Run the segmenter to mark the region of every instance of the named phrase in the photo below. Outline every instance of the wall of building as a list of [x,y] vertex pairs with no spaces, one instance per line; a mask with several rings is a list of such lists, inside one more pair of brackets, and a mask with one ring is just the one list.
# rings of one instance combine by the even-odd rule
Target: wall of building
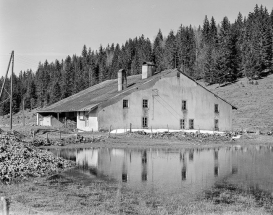
[[[148,117],[148,127],[161,128],[180,129],[180,119],[185,119],[186,125],[185,129],[189,129],[189,119],[194,119],[194,129],[209,130],[214,130],[215,124],[215,119],[219,119],[219,131],[232,130],[232,107],[222,100],[200,86],[190,79],[183,75],[177,76],[176,73],[172,73],[172,74],[157,81],[151,88],[134,92],[114,104],[111,105],[104,108],[98,112],[98,119],[99,128],[106,129],[111,125],[113,129],[120,128],[129,128],[131,122],[133,128],[142,128],[142,117]],[[147,109],[142,109],[142,100],[147,98],[149,103]],[[182,100],[187,100],[187,111],[182,111]],[[123,108],[123,99],[128,99],[129,103],[129,108]],[[219,108],[219,114],[215,114],[214,109],[214,104],[218,104]]]
[[75,121],[75,113],[73,112],[67,112],[59,113],[51,112],[49,113],[37,113],[37,125],[44,126],[62,127],[67,126],[67,127],[72,128],[71,126],[67,124],[67,120],[71,120]]
[[79,129],[85,131],[98,131],[99,127],[98,126],[97,111],[96,109],[90,112],[86,111],[83,111],[77,112],[77,129]]

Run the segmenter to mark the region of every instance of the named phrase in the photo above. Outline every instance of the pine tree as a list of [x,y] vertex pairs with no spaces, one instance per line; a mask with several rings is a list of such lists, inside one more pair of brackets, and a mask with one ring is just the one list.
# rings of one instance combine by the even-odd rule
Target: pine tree
[[210,25],[209,21],[207,17],[207,16],[206,14],[203,24],[202,32],[203,44],[205,44],[209,43],[210,39]]
[[87,57],[87,48],[85,44],[83,47],[82,53],[82,57],[85,58]]
[[165,69],[164,62],[163,63],[164,51],[163,36],[161,31],[160,29],[155,39],[153,46],[153,60],[156,66],[157,73],[158,72],[160,72]]
[[217,29],[216,24],[213,16],[211,19],[209,30],[209,36],[208,40],[211,42],[209,42],[214,48],[218,42],[218,41]]
[[165,67],[170,69],[171,68],[176,68],[177,66],[177,58],[176,60],[177,55],[176,42],[176,38],[173,31],[170,31],[170,32],[166,40],[164,55],[164,57]]
[[209,47],[207,52],[206,54],[205,65],[204,69],[205,71],[204,75],[204,79],[207,83],[211,84],[215,83],[216,79],[215,78],[216,73],[215,68],[215,62],[213,56],[213,48],[211,47]]

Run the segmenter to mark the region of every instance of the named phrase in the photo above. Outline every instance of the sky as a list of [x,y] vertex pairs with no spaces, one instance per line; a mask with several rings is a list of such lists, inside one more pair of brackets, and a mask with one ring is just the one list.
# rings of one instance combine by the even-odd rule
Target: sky
[[206,14],[209,19],[213,16],[219,24],[225,15],[233,23],[240,11],[244,17],[253,11],[256,4],[265,6],[270,13],[273,8],[273,0],[0,0],[0,76],[5,75],[7,68],[11,52],[13,49],[15,54],[14,63],[14,72],[17,74],[28,69],[37,70],[39,62],[52,62],[56,59],[61,60],[66,58],[66,56],[75,54],[80,55],[84,44],[93,50],[97,50],[101,44],[104,48],[109,44],[123,44],[130,38],[134,38],[143,35],[153,41],[160,28],[165,37],[172,30],[176,32],[180,25],[188,26],[191,25],[197,27],[203,23]]

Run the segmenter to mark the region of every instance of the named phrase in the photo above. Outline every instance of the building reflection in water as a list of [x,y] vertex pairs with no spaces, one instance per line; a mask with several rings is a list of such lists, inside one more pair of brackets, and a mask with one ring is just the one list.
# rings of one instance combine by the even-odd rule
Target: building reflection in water
[[194,150],[190,150],[189,153],[189,161],[193,161],[194,159]]
[[181,176],[182,176],[182,181],[185,181],[187,177],[187,168],[185,164],[183,164]]
[[215,149],[213,150],[214,154],[214,177],[218,177],[219,175],[219,149]]
[[59,151],[54,149],[52,152],[67,159],[76,160],[76,162],[86,173],[98,176],[104,176],[124,182],[131,187],[139,187],[159,189],[168,189],[179,190],[176,188],[186,189],[190,192],[198,192],[203,189],[213,186],[215,182],[224,178],[234,181],[242,181],[246,184],[258,184],[262,188],[270,189],[273,193],[273,171],[272,167],[273,163],[273,155],[272,151],[273,147],[254,147],[246,149],[245,147],[233,146],[214,149],[187,149],[173,150],[152,149],[148,150],[138,149],[107,149],[109,148],[75,150],[67,149]]
[[214,160],[218,160],[218,154],[219,150],[218,149],[214,149]]
[[141,177],[142,181],[147,181],[147,175],[148,177],[147,170],[147,150],[144,150],[142,153],[141,159],[142,161],[142,168]]
[[238,172],[238,167],[233,165],[232,168],[232,174],[237,174]]
[[128,172],[127,174],[128,170],[127,169],[126,156],[123,157],[122,170],[122,182],[127,182],[128,180]]

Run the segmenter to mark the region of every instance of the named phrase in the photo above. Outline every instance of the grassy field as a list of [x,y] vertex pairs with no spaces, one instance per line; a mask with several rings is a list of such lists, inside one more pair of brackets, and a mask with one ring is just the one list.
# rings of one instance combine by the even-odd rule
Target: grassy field
[[241,130],[242,129],[250,130],[254,131],[258,130],[265,131],[273,130],[273,74],[261,79],[256,81],[252,84],[250,84],[247,78],[240,79],[236,83],[222,87],[215,85],[207,86],[207,88],[221,97],[225,99],[239,109],[233,111],[233,128]]
[[245,191],[231,185],[223,183],[217,185],[196,198],[195,200],[186,200],[178,194],[171,195],[167,195],[148,192],[139,192],[130,190],[123,184],[113,181],[102,180],[94,178],[90,183],[84,184],[85,175],[80,173],[76,176],[72,177],[67,173],[58,174],[45,178],[38,178],[23,182],[23,183],[6,186],[0,186],[0,195],[7,195],[11,200],[11,214],[25,215],[28,214],[83,214],[81,215],[90,214],[160,214],[234,214],[238,215],[249,214],[272,214],[273,197],[268,194],[257,190],[254,193],[253,190]]

